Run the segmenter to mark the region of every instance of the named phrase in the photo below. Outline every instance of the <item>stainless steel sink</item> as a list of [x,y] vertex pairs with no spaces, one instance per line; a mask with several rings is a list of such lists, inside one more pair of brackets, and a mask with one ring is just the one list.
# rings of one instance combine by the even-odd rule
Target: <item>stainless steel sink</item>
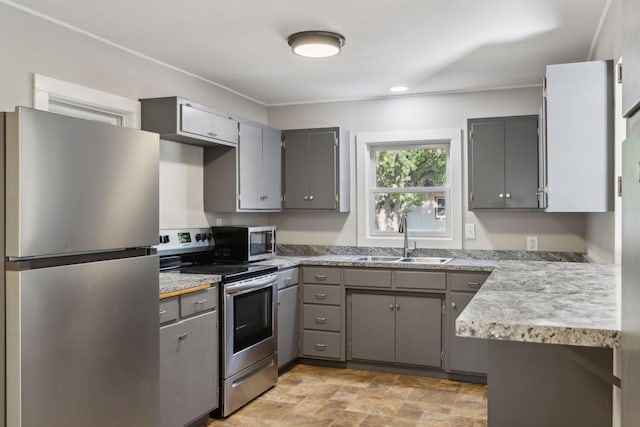
[[411,257],[409,258],[403,258],[398,260],[397,262],[406,263],[429,264],[434,264],[438,265],[441,264],[445,264],[452,260],[452,258],[427,257]]
[[384,256],[359,256],[361,257],[354,258],[353,261],[362,262],[395,262],[399,261],[402,257]]

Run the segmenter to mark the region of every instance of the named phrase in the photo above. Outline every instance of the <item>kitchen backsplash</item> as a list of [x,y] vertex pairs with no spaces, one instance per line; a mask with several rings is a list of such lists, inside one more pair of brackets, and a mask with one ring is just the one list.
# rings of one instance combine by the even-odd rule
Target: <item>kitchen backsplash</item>
[[[410,250],[410,256],[458,258],[462,259],[507,260],[550,261],[573,262],[589,262],[587,255],[583,253],[575,252],[520,251],[500,250],[459,250],[437,249],[419,248]],[[277,244],[277,254],[281,256],[316,256],[333,254],[334,255],[375,255],[402,256],[403,248],[375,247],[337,246]]]

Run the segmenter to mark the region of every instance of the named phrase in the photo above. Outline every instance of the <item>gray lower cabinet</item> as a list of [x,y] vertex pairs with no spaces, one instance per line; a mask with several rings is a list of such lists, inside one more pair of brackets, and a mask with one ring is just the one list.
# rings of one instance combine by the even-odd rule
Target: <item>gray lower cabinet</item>
[[442,343],[442,300],[438,297],[399,295],[352,292],[349,296],[349,355],[353,359],[435,367],[441,367]]
[[489,275],[489,273],[457,272],[448,274],[449,291],[447,295],[447,340],[448,344],[446,369],[450,371],[475,374],[486,374],[488,363],[488,340],[472,338],[457,337],[455,330],[455,321],[476,294]]
[[285,210],[325,210],[341,212],[349,212],[350,208],[349,137],[349,132],[339,128],[328,128],[324,129],[303,129],[283,131],[283,193]]
[[[182,427],[207,414],[218,407],[218,340],[217,311],[214,310],[195,315],[160,327],[160,413],[161,427]],[[177,303],[178,297],[174,297]]]
[[538,115],[473,119],[468,120],[469,140],[469,206],[471,210],[478,209],[535,209],[539,208],[538,195]]
[[290,363],[299,357],[299,326],[300,322],[299,307],[299,285],[295,285],[287,288],[278,290],[277,342],[278,360],[278,369]]

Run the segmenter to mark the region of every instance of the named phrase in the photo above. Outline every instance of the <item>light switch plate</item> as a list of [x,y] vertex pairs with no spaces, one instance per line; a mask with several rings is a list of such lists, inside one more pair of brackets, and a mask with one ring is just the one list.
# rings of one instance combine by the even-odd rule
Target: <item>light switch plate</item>
[[470,240],[474,240],[476,237],[475,228],[475,224],[471,223],[469,224],[465,224],[465,239]]
[[215,225],[218,226],[222,226],[222,218],[216,218],[215,221]]
[[527,251],[538,251],[538,237],[536,236],[527,236]]

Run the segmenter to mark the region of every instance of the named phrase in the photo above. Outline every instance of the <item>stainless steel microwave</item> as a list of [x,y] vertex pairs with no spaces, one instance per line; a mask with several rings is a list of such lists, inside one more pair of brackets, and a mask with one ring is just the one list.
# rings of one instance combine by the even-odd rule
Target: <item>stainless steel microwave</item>
[[216,259],[224,261],[237,261],[248,262],[261,260],[274,257],[276,253],[276,226],[221,226],[212,228],[214,244],[215,244],[214,252]]

